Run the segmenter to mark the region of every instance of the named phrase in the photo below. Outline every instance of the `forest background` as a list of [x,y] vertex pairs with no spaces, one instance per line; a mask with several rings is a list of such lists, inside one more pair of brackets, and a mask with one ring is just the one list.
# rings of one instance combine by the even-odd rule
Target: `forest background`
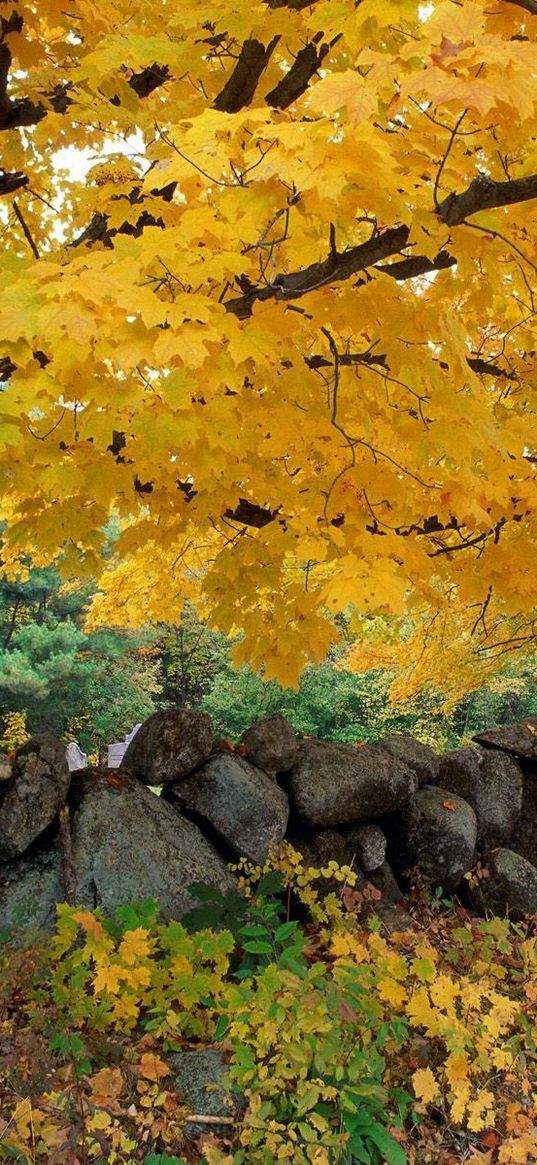
[[86,611],[96,588],[94,583],[62,585],[58,572],[51,568],[32,568],[26,582],[0,581],[0,747],[13,749],[32,733],[50,730],[67,740],[76,739],[89,756],[106,760],[108,742],[121,739],[139,722],[159,708],[172,705],[203,708],[211,714],[217,731],[234,741],[258,717],[278,712],[285,714],[300,733],[337,741],[372,741],[390,733],[409,733],[441,750],[466,742],[472,734],[492,724],[502,724],[537,713],[537,658],[510,657],[504,670],[493,680],[450,706],[432,685],[417,697],[393,704],[389,691],[397,677],[394,668],[379,668],[356,675],[345,666],[343,656],[355,639],[353,611],[336,616],[343,643],[327,655],[326,660],[305,670],[297,689],[285,688],[247,666],[233,667],[230,655],[233,641],[211,630],[188,603],[176,624],[148,625],[135,632],[107,626],[91,632],[84,629]]

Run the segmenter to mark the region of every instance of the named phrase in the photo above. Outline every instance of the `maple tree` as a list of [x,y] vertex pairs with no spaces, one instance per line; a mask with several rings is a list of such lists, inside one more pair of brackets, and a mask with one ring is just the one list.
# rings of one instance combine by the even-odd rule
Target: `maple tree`
[[[5,573],[15,574],[31,551],[37,566],[58,558],[65,574],[102,574],[93,621],[136,622],[151,616],[173,622],[185,597],[195,599],[216,628],[244,632],[235,654],[288,683],[312,660],[322,658],[338,631],[330,615],[352,604],[363,620],[363,634],[350,658],[355,667],[414,662],[397,691],[414,692],[431,678],[453,696],[499,666],[506,648],[530,646],[536,636],[537,576],[531,554],[537,531],[535,321],[537,159],[536,0],[254,0],[253,4],[115,0],[96,7],[87,0],[1,0],[0,134],[5,146],[0,182],[4,297],[0,306],[1,443]],[[102,566],[103,530],[112,509],[123,525],[116,557]],[[82,179],[68,173],[59,150],[88,147],[94,163]],[[393,628],[382,645],[374,616]]]

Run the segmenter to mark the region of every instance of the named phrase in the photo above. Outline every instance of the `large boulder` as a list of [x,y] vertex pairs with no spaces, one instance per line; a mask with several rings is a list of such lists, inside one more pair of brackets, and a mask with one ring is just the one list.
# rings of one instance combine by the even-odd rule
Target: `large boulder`
[[212,753],[214,735],[211,720],[207,713],[190,710],[173,708],[154,713],[143,723],[130,743],[120,766],[147,785],[158,787],[182,779],[206,762]]
[[476,900],[481,909],[499,915],[507,915],[514,920],[521,920],[530,915],[537,913],[537,869],[520,855],[505,848],[500,848],[489,855],[486,868],[489,877],[480,879],[478,887],[475,892]]
[[44,735],[32,738],[18,749],[13,760],[11,779],[2,783],[0,795],[0,860],[5,861],[23,854],[34,841],[51,825],[67,796],[70,780],[64,745],[54,737]]
[[519,764],[510,754],[491,749],[484,751],[468,746],[446,753],[440,760],[438,783],[444,788],[461,796],[471,805],[476,814],[478,830],[478,844],[483,848],[489,848],[509,840],[518,822],[522,806],[523,774]]
[[377,743],[377,747],[389,752],[391,756],[403,763],[417,774],[419,784],[434,784],[438,775],[439,757],[432,748],[409,735],[401,734],[396,734],[382,738]]
[[537,866],[537,774],[530,772],[524,772],[523,781],[522,806],[518,822],[509,841],[509,848],[519,854],[532,864]]
[[214,757],[193,775],[173,785],[170,790],[181,806],[209,824],[237,855],[246,857],[256,863],[263,864],[272,845],[283,840],[288,823],[289,807],[287,796],[272,777],[249,764],[239,756],[229,753],[223,753]]
[[518,757],[537,762],[537,717],[528,717],[527,719],[516,724],[498,727],[475,735],[473,739],[478,743],[486,747],[492,747],[512,754]]
[[311,739],[303,742],[299,750],[298,760],[291,774],[290,787],[292,803],[302,819],[313,825],[324,827],[347,823],[366,822],[401,808],[415,792],[418,783],[416,773],[383,750],[375,747],[323,742]]
[[54,841],[49,845],[32,851],[23,857],[11,861],[2,866],[0,882],[0,941],[26,929],[41,929],[52,930],[56,916],[56,904],[64,899],[61,858],[58,843]]
[[270,773],[286,772],[291,769],[297,757],[298,743],[295,732],[291,724],[281,715],[274,715],[259,721],[244,732],[241,738],[245,756],[256,766]]
[[465,800],[448,790],[432,786],[423,786],[402,811],[401,824],[400,850],[397,856],[400,866],[418,872],[425,881],[433,885],[440,885],[447,891],[455,891],[474,862],[477,833],[477,822],[474,810]]
[[236,888],[235,880],[218,854],[195,825],[181,817],[176,809],[129,776],[88,769],[74,779],[74,802],[71,827],[77,898],[80,904],[90,908],[101,906],[107,913],[128,902],[154,898],[158,900],[162,916],[167,919],[179,918],[196,904],[188,888],[193,882],[204,882],[215,886],[223,892]]

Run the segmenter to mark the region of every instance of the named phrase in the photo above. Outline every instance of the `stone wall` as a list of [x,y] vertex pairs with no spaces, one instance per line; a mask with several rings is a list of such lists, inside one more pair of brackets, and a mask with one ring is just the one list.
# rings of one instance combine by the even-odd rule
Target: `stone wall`
[[52,737],[36,737],[19,748],[12,759],[0,755],[0,929],[52,925],[56,904],[68,898],[83,906],[108,910],[130,901],[157,898],[164,918],[180,917],[195,904],[189,887],[202,881],[226,890],[236,884],[228,866],[240,856],[262,865],[270,849],[286,838],[310,866],[324,866],[331,860],[354,867],[359,885],[376,887],[375,909],[398,904],[416,879],[453,894],[473,895],[473,906],[518,918],[537,911],[537,724],[532,721],[483,733],[473,745],[441,755],[409,736],[391,736],[371,745],[338,744],[310,738],[298,739],[287,720],[277,715],[253,725],[235,748],[216,738],[207,713],[171,709],[151,715],[132,739],[119,769],[87,768],[70,774],[63,745]]

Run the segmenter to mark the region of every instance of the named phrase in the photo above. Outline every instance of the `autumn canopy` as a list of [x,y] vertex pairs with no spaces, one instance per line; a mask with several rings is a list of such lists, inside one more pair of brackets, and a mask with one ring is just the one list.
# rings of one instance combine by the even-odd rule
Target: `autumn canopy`
[[[174,618],[187,595],[224,631],[243,631],[238,655],[289,683],[335,639],[334,614],[350,606],[358,613],[354,665],[410,661],[403,687],[416,690],[428,679],[446,688],[470,686],[502,661],[506,649],[533,645],[537,618],[537,0],[310,0],[143,0],[30,0],[0,0],[0,228],[0,477],[4,523],[3,569],[12,574],[26,561],[60,560],[66,576],[101,574],[101,591],[91,618],[115,623]],[[100,559],[110,514],[122,527],[114,558]]]

